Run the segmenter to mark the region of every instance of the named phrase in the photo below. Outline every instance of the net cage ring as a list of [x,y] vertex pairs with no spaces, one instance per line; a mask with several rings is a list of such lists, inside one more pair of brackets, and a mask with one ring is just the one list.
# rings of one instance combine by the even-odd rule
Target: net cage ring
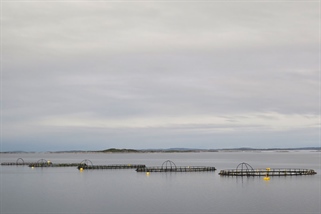
[[47,159],[41,159],[37,161],[37,164],[42,165],[50,165],[51,163],[52,162],[45,160]]
[[253,167],[247,163],[243,162],[241,163],[237,166],[236,170],[245,171],[254,171]]
[[22,158],[18,158],[16,161],[17,166],[19,164],[20,164],[21,161],[21,164],[24,164],[25,162]]
[[84,166],[93,166],[93,165],[92,161],[91,161],[87,159],[86,159],[81,162],[80,163],[78,167],[78,169],[82,168]]
[[163,163],[161,168],[166,170],[169,169],[176,169],[177,168],[175,163],[173,161],[169,160],[168,160]]

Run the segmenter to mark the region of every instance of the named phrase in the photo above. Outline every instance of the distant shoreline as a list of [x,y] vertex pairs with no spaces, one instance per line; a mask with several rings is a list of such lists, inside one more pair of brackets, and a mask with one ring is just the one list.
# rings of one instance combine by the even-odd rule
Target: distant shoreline
[[31,151],[33,152],[19,151],[12,151],[0,152],[0,154],[8,154],[31,153],[185,153],[208,152],[238,152],[251,151],[255,152],[268,151],[282,152],[297,151],[310,151],[321,152],[321,147],[305,147],[301,148],[263,148],[265,149],[259,148],[235,148],[213,149],[200,149],[180,148],[158,149],[120,149],[112,148],[104,150],[88,150],[90,151],[81,150],[53,151],[37,152]]

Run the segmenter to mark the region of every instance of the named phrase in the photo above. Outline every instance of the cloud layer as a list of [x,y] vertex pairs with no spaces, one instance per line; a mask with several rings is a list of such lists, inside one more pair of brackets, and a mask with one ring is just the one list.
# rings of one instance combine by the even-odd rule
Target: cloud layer
[[129,1],[117,2],[63,1],[16,2],[2,2],[2,110],[3,150],[35,150],[92,149],[114,147],[147,148],[185,147],[213,148],[250,146],[259,147],[318,146],[319,101],[319,19],[318,2],[276,2],[272,1],[232,2],[199,2]]

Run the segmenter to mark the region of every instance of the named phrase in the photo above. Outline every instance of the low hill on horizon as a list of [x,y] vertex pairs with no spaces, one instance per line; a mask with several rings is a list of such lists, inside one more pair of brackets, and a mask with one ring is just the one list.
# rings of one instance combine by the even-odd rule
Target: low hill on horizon
[[[257,148],[245,147],[241,147],[239,148],[234,148],[212,149],[208,149],[186,148],[178,148],[156,149],[130,149],[124,148],[120,149],[116,148],[112,148],[101,150],[77,150],[55,151],[46,151],[49,153],[82,153],[86,152],[111,153],[145,153],[162,152],[166,153],[177,152],[213,152],[234,151],[284,151],[305,150],[312,150],[321,151],[321,147],[306,147],[284,148]],[[7,151],[3,152],[0,152],[1,153],[36,153],[38,152],[32,151],[28,152],[24,151]]]

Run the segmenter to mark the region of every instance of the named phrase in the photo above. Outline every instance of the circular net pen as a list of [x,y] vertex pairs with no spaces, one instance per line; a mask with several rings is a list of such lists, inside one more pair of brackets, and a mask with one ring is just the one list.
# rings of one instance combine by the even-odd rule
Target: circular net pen
[[237,169],[229,169],[221,170],[219,174],[219,175],[226,176],[267,176],[265,177],[274,176],[285,176],[304,175],[313,175],[317,173],[314,170],[310,169],[301,169],[287,168],[279,169],[273,168],[257,169],[253,169],[253,167],[247,163],[244,162],[239,164],[236,168]]
[[91,161],[87,159],[86,159],[82,161],[81,161],[77,168],[79,169],[77,170],[81,170],[89,167],[93,167],[93,165],[92,161]]
[[16,165],[24,165],[25,163],[25,162],[22,158],[18,158],[16,161]]
[[237,166],[236,171],[238,171],[242,173],[250,173],[254,172],[254,169],[253,168],[250,164],[243,162],[241,163]]
[[236,168],[236,169],[221,170],[219,174],[219,175],[236,176],[251,176],[255,175],[255,171],[251,165],[247,163],[243,162],[239,164],[238,164]]
[[41,159],[39,160],[35,163],[30,164],[29,167],[50,167],[52,166],[52,162],[50,161],[45,160],[47,159]]
[[32,164],[35,164],[35,162],[26,162],[23,158],[19,158],[14,162],[5,162],[1,163],[1,165],[8,166],[14,166],[12,165],[19,166],[28,166]]
[[177,166],[176,165],[173,161],[169,160],[166,161],[162,164],[161,169],[162,170],[166,172],[167,171],[175,171],[177,170]]
[[173,161],[169,160],[166,160],[161,166],[151,167],[137,168],[136,171],[139,172],[180,172],[199,172],[210,171],[214,171],[217,169],[214,167],[196,166],[176,166],[176,165]]

